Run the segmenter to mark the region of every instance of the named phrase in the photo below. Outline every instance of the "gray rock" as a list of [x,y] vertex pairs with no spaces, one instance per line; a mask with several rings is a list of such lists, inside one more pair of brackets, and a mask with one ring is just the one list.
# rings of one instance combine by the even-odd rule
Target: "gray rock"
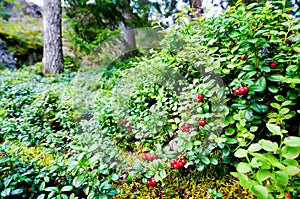
[[14,54],[8,50],[7,46],[6,46],[5,42],[0,39],[0,65],[3,67],[8,68],[15,69],[17,68],[17,64],[14,58]]
[[[25,0],[16,0],[12,3],[6,2],[4,2],[4,6],[5,10],[11,14],[11,19],[23,18],[26,15],[36,19],[42,18],[42,8],[35,4],[31,2],[29,2]],[[13,8],[16,3],[20,3],[23,8],[20,9],[22,10],[17,10]]]

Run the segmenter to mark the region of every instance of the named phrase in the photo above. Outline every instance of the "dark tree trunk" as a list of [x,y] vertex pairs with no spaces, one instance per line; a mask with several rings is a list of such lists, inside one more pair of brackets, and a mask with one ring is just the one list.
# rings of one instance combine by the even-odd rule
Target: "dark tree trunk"
[[204,12],[202,8],[202,0],[189,0],[190,8],[194,8],[195,10],[196,16],[199,17]]
[[64,69],[63,63],[62,48],[62,44],[61,21],[61,15],[62,9],[60,0],[44,0],[44,10],[43,14],[44,30],[44,39],[43,62],[43,73],[50,73],[57,74],[63,72],[63,67]]

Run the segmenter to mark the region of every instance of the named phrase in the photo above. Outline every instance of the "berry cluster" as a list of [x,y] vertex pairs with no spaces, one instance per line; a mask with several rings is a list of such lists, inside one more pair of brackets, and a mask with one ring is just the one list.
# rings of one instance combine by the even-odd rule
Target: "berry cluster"
[[190,125],[188,124],[184,124],[181,128],[180,130],[183,132],[190,132]]
[[199,94],[197,98],[196,97],[195,102],[198,102],[199,103],[200,101],[201,103],[204,97],[204,95],[203,94]]
[[185,165],[187,161],[186,158],[181,158],[183,159],[175,159],[171,161],[171,165],[175,170],[176,168],[176,170],[181,168]]
[[152,161],[158,158],[158,156],[154,154],[155,155],[150,154],[149,152],[145,152],[144,154],[143,152],[142,158],[144,161],[148,161],[146,160]]
[[242,95],[248,93],[249,89],[246,85],[245,87],[242,87],[234,90],[234,94],[237,95]]
[[146,182],[147,186],[155,186],[156,184],[155,178],[153,176],[151,179]]

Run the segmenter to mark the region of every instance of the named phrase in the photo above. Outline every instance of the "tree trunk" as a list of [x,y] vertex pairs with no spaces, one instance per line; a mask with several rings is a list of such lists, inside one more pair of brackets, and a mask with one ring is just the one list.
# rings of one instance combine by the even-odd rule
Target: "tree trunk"
[[202,4],[202,0],[189,0],[190,8],[194,8],[195,10],[196,16],[198,17],[202,14],[203,14]]
[[50,73],[57,74],[63,72],[63,67],[64,69],[63,63],[62,48],[62,44],[61,21],[61,15],[62,11],[61,4],[60,0],[44,0],[44,10],[43,14],[44,32],[44,38],[43,61],[43,73]]

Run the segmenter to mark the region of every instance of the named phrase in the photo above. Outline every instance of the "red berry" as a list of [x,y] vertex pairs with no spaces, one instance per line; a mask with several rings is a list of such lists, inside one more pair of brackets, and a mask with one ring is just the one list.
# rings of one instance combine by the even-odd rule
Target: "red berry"
[[128,127],[127,130],[129,132],[133,131],[132,130],[132,128]]
[[199,97],[197,98],[202,100],[204,97],[204,95],[203,94],[199,94],[198,96]]
[[64,151],[67,151],[67,148],[64,148]]
[[241,95],[241,90],[239,89],[235,89],[234,92],[235,95]]
[[156,184],[155,178],[153,177],[145,183],[149,186],[155,186]]
[[196,102],[199,103],[203,100],[201,99],[197,98],[193,100]]
[[199,120],[198,123],[199,126],[203,126],[206,125],[206,120]]
[[270,68],[275,69],[277,66],[278,65],[274,62],[273,61],[270,65]]
[[180,165],[176,162],[173,166],[174,170],[175,168],[176,170],[180,168]]
[[249,90],[249,89],[246,85],[244,88],[246,94]]
[[177,163],[179,167],[180,168],[184,166],[183,162],[180,161]]
[[146,181],[147,186],[151,186],[152,182],[148,180],[147,183]]
[[184,158],[179,161],[183,163],[184,166],[187,162],[188,161]]
[[120,123],[120,125],[126,124],[127,122],[127,120],[122,120]]
[[157,155],[153,155],[152,158],[152,160],[158,159],[158,156]]
[[148,160],[148,153],[143,153],[142,158],[144,161]]
[[171,160],[171,166],[172,166],[177,163],[177,160],[173,159],[175,160]]
[[241,89],[240,87],[240,92],[241,94],[245,94],[245,90],[243,86]]
[[133,126],[134,123],[131,121],[127,124],[130,126]]
[[286,39],[285,42],[287,44],[291,44],[292,42],[288,39]]
[[189,126],[190,128],[189,124],[186,124],[182,126],[181,129],[182,132],[189,132],[190,130]]
[[144,118],[141,118],[141,121],[144,121]]

